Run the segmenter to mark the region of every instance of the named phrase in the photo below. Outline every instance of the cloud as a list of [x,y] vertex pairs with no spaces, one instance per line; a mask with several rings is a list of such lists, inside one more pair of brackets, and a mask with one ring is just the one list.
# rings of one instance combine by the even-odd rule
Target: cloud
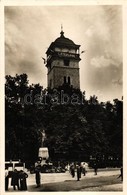
[[[85,32],[86,38],[86,48],[89,52],[89,55],[87,55],[88,61],[89,59],[88,65],[90,62],[92,58],[92,64],[94,64],[99,67],[100,63],[97,63],[99,59],[103,61],[104,62],[104,66],[108,66],[110,62],[117,65],[122,63],[122,58],[122,11],[122,7],[120,6],[101,6],[99,11],[97,15],[92,15],[92,19],[91,17],[92,23],[90,22],[89,21]],[[87,20],[90,20],[89,16]]]
[[81,55],[82,60],[80,62],[81,89],[88,90],[89,95],[94,89],[102,90],[105,95],[109,89],[109,97],[112,92],[112,88],[110,91],[110,85],[112,85],[112,80],[116,81],[121,77],[122,55],[122,15],[121,6],[95,6],[88,5],[84,6],[5,6],[5,64],[6,74],[14,75],[17,73],[27,72],[30,83],[39,83],[46,87],[47,77],[47,70],[43,63],[41,57],[46,57],[45,53],[50,44],[57,38],[59,37],[61,23],[63,24],[63,28],[66,37],[73,40],[77,44],[81,45],[81,51],[84,50],[88,51]]
[[92,37],[94,33],[93,32],[93,28],[94,30],[93,26],[90,26],[86,31],[85,33],[88,37]]
[[104,56],[98,56],[91,59],[91,65],[97,68],[109,67],[109,66],[113,65],[118,67],[119,65],[119,63],[113,59],[109,58],[105,58]]
[[123,82],[122,78],[118,78],[120,79],[114,79],[112,80],[112,84],[117,87],[120,86],[124,85],[123,84]]

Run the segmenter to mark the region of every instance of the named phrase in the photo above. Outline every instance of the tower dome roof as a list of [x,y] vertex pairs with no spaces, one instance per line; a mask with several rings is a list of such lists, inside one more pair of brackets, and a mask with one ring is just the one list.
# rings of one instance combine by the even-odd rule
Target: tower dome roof
[[59,47],[64,48],[65,47],[70,48],[77,49],[81,46],[80,45],[76,45],[71,39],[67,38],[64,36],[64,32],[62,31],[60,32],[61,36],[59,37],[53,42],[51,44],[49,47],[49,48],[46,53],[48,53],[49,50],[54,48],[55,47]]
[[75,45],[75,43],[71,40],[68,38],[64,37],[61,37],[57,38],[54,42],[54,43],[59,44],[68,44]]
[[54,41],[54,44],[58,46],[67,46],[70,47],[68,46],[72,47],[76,47],[77,46],[71,39],[67,38],[64,36],[64,32],[62,31],[60,32],[61,36]]
[[62,30],[60,34],[62,35],[54,41],[54,44],[58,44],[69,45],[74,45],[75,46],[76,45],[71,39],[67,38],[64,36],[64,32]]

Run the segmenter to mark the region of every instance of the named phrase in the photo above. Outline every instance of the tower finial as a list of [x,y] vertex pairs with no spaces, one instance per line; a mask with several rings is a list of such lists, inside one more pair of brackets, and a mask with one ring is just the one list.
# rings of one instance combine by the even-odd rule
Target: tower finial
[[61,33],[60,31],[61,37],[64,37],[63,26],[61,23]]
[[63,31],[63,25],[61,23],[61,31]]

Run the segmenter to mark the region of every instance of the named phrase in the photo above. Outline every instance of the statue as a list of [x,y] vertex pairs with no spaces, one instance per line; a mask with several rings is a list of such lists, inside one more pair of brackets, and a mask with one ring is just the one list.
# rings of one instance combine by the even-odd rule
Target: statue
[[44,142],[46,137],[45,132],[45,130],[44,130],[41,132],[42,136],[42,140],[41,147],[45,146],[44,145]]
[[39,158],[42,158],[42,162],[41,163],[42,165],[46,163],[45,162],[49,157],[49,155],[48,148],[44,146],[44,142],[46,137],[45,130],[41,131],[40,132],[42,137],[41,138],[41,147],[39,148],[38,155]]

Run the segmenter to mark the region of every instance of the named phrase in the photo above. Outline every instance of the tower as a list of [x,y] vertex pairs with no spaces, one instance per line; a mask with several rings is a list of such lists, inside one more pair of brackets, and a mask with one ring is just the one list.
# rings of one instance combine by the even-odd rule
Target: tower
[[79,51],[80,45],[76,45],[73,41],[65,37],[64,34],[63,30],[61,28],[60,37],[58,38],[53,42],[50,45],[46,52],[47,57],[47,61],[46,66],[48,70],[47,76],[48,80],[48,87],[52,89],[55,88],[59,88],[57,87],[64,85],[62,84],[73,86],[73,88],[80,88],[79,71],[79,61],[81,60],[80,57]]

